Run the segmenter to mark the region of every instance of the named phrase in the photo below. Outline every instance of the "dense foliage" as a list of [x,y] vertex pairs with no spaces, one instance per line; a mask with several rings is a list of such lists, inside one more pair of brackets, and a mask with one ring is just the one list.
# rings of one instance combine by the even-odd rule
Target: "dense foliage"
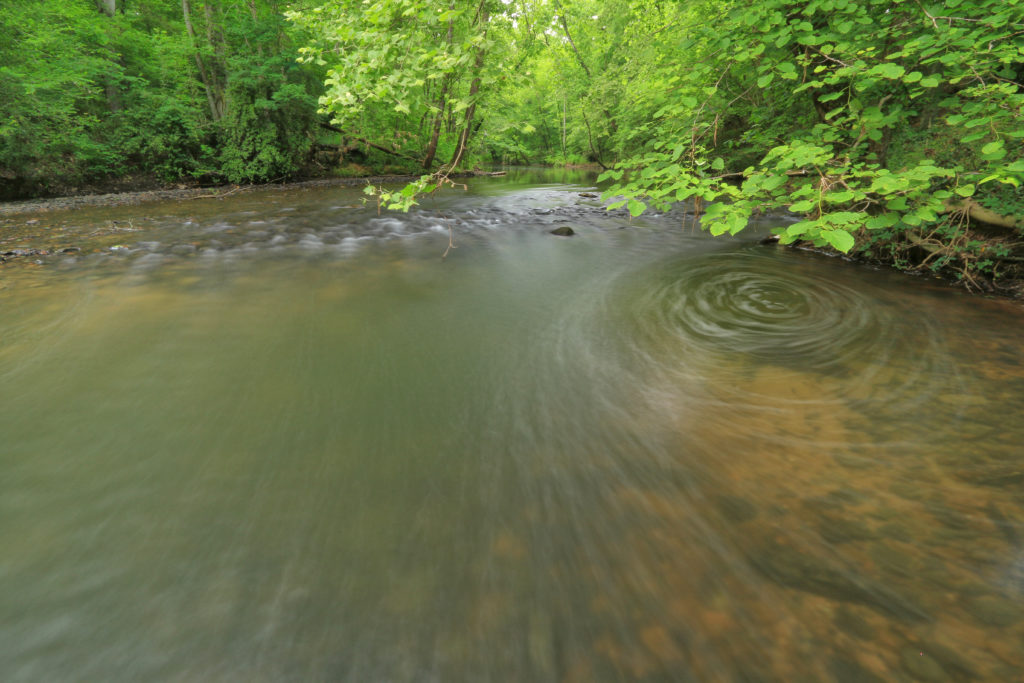
[[[656,206],[691,197],[710,203],[702,224],[714,233],[740,231],[753,212],[784,208],[804,216],[781,232],[782,241],[804,240],[846,251],[853,249],[934,268],[953,267],[965,278],[996,271],[999,255],[984,250],[1001,248],[1007,257],[1013,246],[972,239],[965,229],[970,218],[993,228],[1020,228],[1024,205],[1020,185],[1024,177],[1024,6],[1016,0],[953,0],[930,4],[876,0],[821,0],[805,3],[774,0],[734,9],[718,3],[680,7],[649,35],[654,54],[666,54],[672,40],[683,39],[692,58],[686,66],[656,59],[629,67],[662,87],[636,92],[635,106],[646,110],[639,139],[624,167],[638,171],[626,177],[620,169],[604,174],[621,182],[614,188],[635,215],[645,210],[644,200]],[[683,23],[688,27],[673,39],[671,29]]]
[[207,0],[134,3],[121,0],[64,0],[42,3],[25,0],[5,0],[0,7],[0,127],[0,197],[67,190],[79,183],[127,175],[149,175],[161,180],[199,179],[241,182],[271,179],[292,174],[304,163],[311,144],[322,73],[296,63],[297,40],[305,40],[269,1]]
[[779,236],[922,268],[951,270],[969,281],[996,278],[1020,259],[1024,168],[1024,7],[1021,0],[767,0],[754,4],[719,0],[314,0],[279,5],[271,0],[167,0],[152,4],[121,0],[6,1],[0,13],[0,187],[8,196],[63,188],[92,179],[147,173],[162,179],[249,182],[291,177],[301,172],[362,173],[385,170],[427,173],[400,193],[377,190],[383,205],[406,209],[458,168],[487,163],[595,164],[613,184],[606,195],[634,215],[678,201],[692,201],[711,233],[738,232],[755,212],[786,210],[799,215]]

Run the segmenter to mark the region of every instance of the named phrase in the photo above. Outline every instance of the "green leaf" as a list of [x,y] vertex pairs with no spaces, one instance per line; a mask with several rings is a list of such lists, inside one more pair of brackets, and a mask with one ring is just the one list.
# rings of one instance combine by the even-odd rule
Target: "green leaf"
[[855,243],[854,237],[848,232],[844,230],[833,230],[822,230],[820,234],[832,247],[844,253],[848,253]]
[[974,195],[975,189],[975,184],[969,184],[955,188],[955,192],[959,195],[963,197],[970,197]]
[[881,229],[891,227],[898,222],[898,218],[896,214],[890,213],[883,213],[876,216],[872,216],[865,221],[865,227],[870,230]]
[[896,79],[902,77],[905,72],[905,70],[903,66],[889,62],[878,64],[867,72],[868,75],[878,75],[888,79]]
[[794,203],[790,205],[789,210],[794,213],[801,213],[809,211],[817,205],[815,201],[807,200],[802,200]]
[[982,147],[981,152],[986,155],[992,154],[998,150],[1002,149],[1004,143],[1001,139],[987,144]]
[[757,79],[757,88],[763,88],[770,84],[774,79],[774,73],[769,73],[764,75]]
[[632,217],[639,217],[647,208],[643,202],[633,199],[629,199],[627,205],[629,212]]
[[623,171],[614,169],[607,169],[598,176],[597,183],[610,178],[616,180],[620,180],[623,174]]

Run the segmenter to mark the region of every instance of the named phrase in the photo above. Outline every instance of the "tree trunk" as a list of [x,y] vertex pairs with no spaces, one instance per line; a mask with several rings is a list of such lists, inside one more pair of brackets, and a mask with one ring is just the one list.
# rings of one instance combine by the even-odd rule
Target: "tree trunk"
[[563,162],[566,162],[566,118],[567,120],[566,111],[566,101],[564,93],[563,95],[562,120],[561,151]]
[[[429,170],[433,164],[436,153],[438,143],[452,77],[446,76],[443,81],[441,91],[437,103],[438,110],[434,118],[431,132],[431,136],[426,149],[422,166],[425,170]],[[452,47],[454,39],[454,21],[449,19],[447,33],[447,41],[449,49]],[[449,9],[454,11],[455,1],[451,0]]]
[[[103,79],[104,83],[104,88],[109,110],[115,113],[123,109],[123,105],[118,85],[114,78],[110,76],[107,76]],[[97,8],[101,13],[110,18],[114,17],[117,9],[116,4],[116,0],[97,0]],[[113,48],[110,48],[111,60],[123,67],[123,61]]]
[[423,168],[429,170],[433,164],[436,153],[443,121],[444,112],[446,104],[446,100],[449,86],[447,77],[441,91],[437,106],[438,110],[434,118],[432,126],[431,135],[427,146],[422,164]]
[[568,41],[579,65],[587,76],[588,80],[591,79],[591,73],[584,61],[570,33],[564,11],[562,9],[560,3],[556,2],[555,6],[559,14],[559,18]]
[[191,17],[191,6],[189,0],[182,0],[182,8],[186,29],[194,48],[194,58],[202,84],[203,84],[213,121],[219,121],[223,116],[223,98],[219,97],[208,73],[201,53]]
[[[477,51],[476,59],[474,65],[474,75],[468,96],[471,101],[465,112],[464,123],[450,166],[450,170],[454,170],[464,155],[472,130],[472,125],[476,104],[475,99],[478,93],[482,80],[481,73],[484,65],[485,49],[482,43]],[[486,26],[489,19],[489,14],[487,9],[483,7],[483,1],[478,14],[481,26]],[[484,34],[486,35],[486,28]]]

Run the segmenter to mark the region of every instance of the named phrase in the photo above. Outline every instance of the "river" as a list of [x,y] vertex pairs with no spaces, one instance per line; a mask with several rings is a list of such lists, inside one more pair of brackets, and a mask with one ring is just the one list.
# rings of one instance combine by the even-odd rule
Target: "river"
[[[468,190],[447,190],[406,216],[363,206],[358,188],[272,189],[229,197],[43,214],[4,227],[4,247],[77,245],[81,251],[17,259],[0,268],[0,680],[29,681],[1001,681],[1024,680],[1024,318],[1020,305],[974,297],[935,282],[757,242],[770,220],[735,238],[710,238],[681,210],[634,219],[604,210],[583,173],[520,171],[506,178],[471,179]],[[571,225],[573,238],[548,234]],[[443,260],[451,229],[456,246]]]

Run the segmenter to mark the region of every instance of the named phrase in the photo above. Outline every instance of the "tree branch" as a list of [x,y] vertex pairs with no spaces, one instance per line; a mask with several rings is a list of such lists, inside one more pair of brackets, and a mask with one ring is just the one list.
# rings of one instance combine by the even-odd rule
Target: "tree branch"
[[320,126],[326,129],[343,135],[346,137],[383,152],[392,155],[412,161],[418,164],[423,160],[383,146],[363,138],[350,135],[343,130],[330,124],[321,122]]

